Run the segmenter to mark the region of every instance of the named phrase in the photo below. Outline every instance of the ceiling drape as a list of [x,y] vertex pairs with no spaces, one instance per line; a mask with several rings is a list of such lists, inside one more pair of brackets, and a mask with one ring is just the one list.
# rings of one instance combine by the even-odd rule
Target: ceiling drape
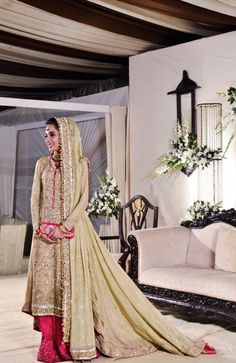
[[129,57],[148,51],[178,44],[231,31],[236,30],[236,2],[231,0],[144,0],[79,0],[60,0],[60,7],[57,0],[11,0],[0,2],[0,96],[9,97],[48,99],[57,99],[59,93],[74,92],[78,95],[96,93],[100,87],[102,91],[129,84]]

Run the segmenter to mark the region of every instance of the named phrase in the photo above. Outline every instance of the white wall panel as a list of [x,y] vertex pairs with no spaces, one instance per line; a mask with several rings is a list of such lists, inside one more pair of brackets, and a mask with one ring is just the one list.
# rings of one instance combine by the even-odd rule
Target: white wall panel
[[[182,173],[167,174],[152,181],[146,177],[153,167],[157,157],[169,150],[170,142],[174,134],[176,122],[176,95],[167,95],[168,91],[174,90],[182,78],[182,70],[187,70],[190,78],[202,87],[196,90],[196,104],[206,102],[216,102],[227,103],[216,93],[227,90],[230,86],[236,86],[236,74],[235,70],[236,58],[236,49],[234,45],[236,41],[236,31],[222,35],[211,37],[159,50],[149,52],[139,55],[130,58],[130,120],[131,128],[130,132],[131,138],[131,195],[144,194],[152,203],[160,205],[160,224],[164,225],[177,224],[184,215],[186,210],[197,197],[196,170],[189,178]],[[234,186],[236,178],[236,141],[231,147],[223,164],[223,204],[225,208],[236,207],[236,190]],[[228,130],[224,135],[224,146],[226,143],[227,135],[231,132]]]

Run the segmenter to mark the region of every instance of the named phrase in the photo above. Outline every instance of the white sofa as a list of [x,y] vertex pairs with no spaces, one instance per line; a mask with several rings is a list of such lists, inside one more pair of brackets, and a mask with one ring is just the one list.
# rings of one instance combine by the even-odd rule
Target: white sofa
[[156,305],[164,307],[178,307],[188,312],[194,312],[198,311],[207,314],[218,315],[229,320],[236,319],[236,228],[226,223],[218,222],[209,225],[201,229],[192,229],[180,226],[174,227],[163,227],[134,231],[129,234],[128,239],[131,249],[131,276],[140,288]]

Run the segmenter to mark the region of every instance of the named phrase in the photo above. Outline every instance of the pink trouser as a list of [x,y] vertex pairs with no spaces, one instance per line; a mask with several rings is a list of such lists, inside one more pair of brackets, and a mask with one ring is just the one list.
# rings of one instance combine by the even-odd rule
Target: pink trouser
[[[64,343],[62,339],[62,321],[60,317],[54,316],[38,316],[36,317],[39,329],[42,334],[42,339],[37,356],[37,360],[47,363],[52,363],[64,361],[69,361],[73,360],[70,354],[68,344]],[[97,350],[97,359],[100,355],[99,349]],[[95,330],[95,335],[97,334]]]
[[39,349],[37,359],[40,361],[47,363],[52,363],[64,361],[68,361],[73,360],[69,352],[68,345],[62,341],[62,329],[61,318],[54,316],[36,316],[39,329],[42,334],[42,340]]

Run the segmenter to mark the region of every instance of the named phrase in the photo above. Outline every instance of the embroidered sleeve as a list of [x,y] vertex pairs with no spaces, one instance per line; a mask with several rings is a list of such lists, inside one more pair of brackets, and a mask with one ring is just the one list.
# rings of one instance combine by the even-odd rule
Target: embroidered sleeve
[[81,183],[82,183],[81,193],[81,197],[79,202],[75,207],[69,216],[62,223],[65,227],[67,230],[71,230],[74,226],[78,220],[80,216],[84,213],[87,207],[88,203],[88,163],[86,159],[84,159],[83,162],[83,168],[82,179]]
[[37,229],[39,225],[39,212],[40,202],[41,182],[41,159],[39,159],[36,164],[33,182],[31,196],[31,210],[33,229],[34,231],[37,230]]

